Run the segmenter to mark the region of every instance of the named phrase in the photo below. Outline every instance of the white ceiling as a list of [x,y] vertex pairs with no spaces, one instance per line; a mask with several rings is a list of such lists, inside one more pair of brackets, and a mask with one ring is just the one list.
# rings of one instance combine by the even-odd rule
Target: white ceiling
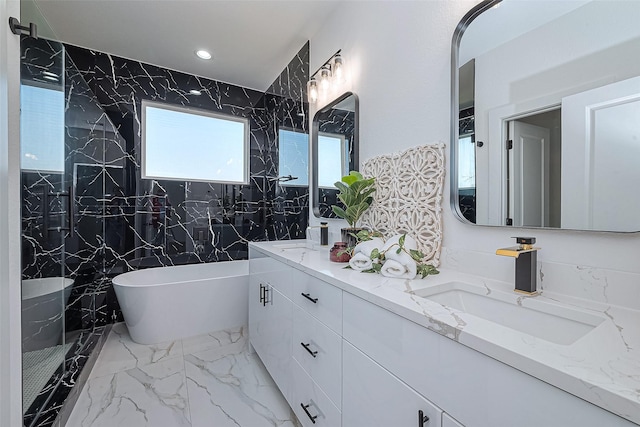
[[[179,71],[262,91],[267,89],[302,46],[315,34],[326,19],[341,4],[339,0],[88,0],[22,0],[22,23],[38,22],[40,36],[91,49]],[[206,49],[212,53],[213,59],[205,62],[194,55],[196,49]]]

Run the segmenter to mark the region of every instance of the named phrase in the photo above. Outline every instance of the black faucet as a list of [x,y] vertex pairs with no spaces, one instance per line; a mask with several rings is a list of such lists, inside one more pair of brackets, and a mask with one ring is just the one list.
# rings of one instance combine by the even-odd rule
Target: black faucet
[[498,255],[513,257],[516,259],[515,277],[515,291],[531,295],[537,294],[537,270],[537,250],[541,249],[533,246],[536,241],[536,237],[516,237],[516,242],[518,246],[500,249],[495,252]]

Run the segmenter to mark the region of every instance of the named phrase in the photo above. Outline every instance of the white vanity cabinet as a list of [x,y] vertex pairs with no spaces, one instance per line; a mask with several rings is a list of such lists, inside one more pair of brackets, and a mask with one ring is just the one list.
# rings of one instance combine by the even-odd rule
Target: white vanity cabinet
[[405,427],[441,427],[442,411],[360,351],[345,341],[343,345],[343,364],[344,368],[343,379],[344,394],[343,407],[343,426],[348,427],[364,426],[371,427],[387,427],[392,426]]
[[279,289],[289,286],[282,279],[291,268],[278,261],[268,257],[252,258],[250,266],[249,313],[249,334],[251,343],[284,396],[289,398],[291,393],[292,381],[290,376],[291,360],[293,304]]
[[391,311],[395,307],[392,301],[380,301],[391,308],[383,308],[367,300],[367,291],[348,283],[350,275],[334,264],[327,269],[327,279],[337,286],[322,280],[326,265],[317,252],[305,267],[297,268],[292,256],[287,263],[256,250],[250,253],[250,280],[251,286],[249,320],[250,341],[304,427],[570,427],[632,427],[633,423],[452,339],[465,333],[434,320],[430,329]]
[[342,290],[272,258],[265,257],[257,251],[252,251],[250,257],[250,280],[249,331],[250,341],[276,383],[294,411],[304,427],[341,427],[342,382]]
[[[466,427],[538,427],[542,426],[549,427],[630,427],[634,424],[613,414],[559,389],[404,318],[344,291],[343,302],[343,338],[348,341],[399,379],[448,413],[453,418]],[[348,412],[346,400],[342,412]],[[350,392],[344,387],[343,394],[347,396]],[[448,426],[454,420],[447,420]]]

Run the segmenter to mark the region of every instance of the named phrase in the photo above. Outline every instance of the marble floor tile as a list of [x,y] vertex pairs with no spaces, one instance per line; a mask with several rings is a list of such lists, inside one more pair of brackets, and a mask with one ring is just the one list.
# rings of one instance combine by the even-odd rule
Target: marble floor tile
[[206,351],[185,356],[185,364],[192,419],[192,426],[197,427],[215,426],[220,427],[251,427],[274,426],[295,427],[295,417],[256,354],[248,351],[248,343],[239,351],[225,354],[216,349]]
[[233,352],[235,348],[242,349],[246,346],[246,342],[248,338],[247,333],[247,329],[244,325],[233,329],[218,331],[192,337],[182,339],[183,354],[186,355],[213,349],[223,349],[224,352]]
[[72,427],[111,427],[120,426],[143,427],[166,427],[191,426],[183,357],[174,358],[112,374],[89,379],[76,404],[66,425]]
[[170,359],[176,357],[181,357],[183,354],[180,340],[151,345],[143,345],[135,343],[130,337],[125,323],[119,323],[114,325],[91,373],[89,378],[94,378],[119,372],[133,368],[138,367],[138,368]]
[[130,340],[125,324],[114,325],[65,427],[143,427],[147,426],[160,427],[186,426],[201,427],[301,427],[295,416],[249,343],[246,326],[187,338],[173,342],[147,346],[137,344]]

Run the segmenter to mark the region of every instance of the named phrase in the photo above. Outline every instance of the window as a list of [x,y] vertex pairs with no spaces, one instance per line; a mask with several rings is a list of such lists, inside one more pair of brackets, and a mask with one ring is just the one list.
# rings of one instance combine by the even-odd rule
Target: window
[[65,100],[63,91],[28,85],[21,85],[21,118],[20,122],[21,142],[21,168],[24,170],[54,172],[60,173],[64,172],[65,160],[64,128],[65,122],[64,116]]
[[475,181],[475,145],[472,136],[463,136],[459,138],[458,153],[458,188],[462,189],[465,188],[475,188],[476,184]]
[[283,182],[286,185],[291,185],[308,186],[309,139],[309,135],[307,133],[291,131],[291,130],[280,129],[278,137],[279,147],[279,175],[296,177],[296,179]]
[[346,147],[344,135],[330,134],[326,134],[320,133],[318,137],[318,186],[321,188],[334,188],[334,183],[341,180],[342,176],[346,174]]
[[[280,129],[279,134],[279,175],[296,177],[296,179],[285,181],[284,185],[292,185],[307,186],[309,182],[308,174],[309,170],[309,135],[306,133]],[[341,180],[342,176],[346,174],[346,140],[344,135],[321,133],[318,138],[318,179],[319,187],[334,188],[334,183]]]
[[248,135],[249,129],[248,119],[177,106],[143,101],[142,106],[142,177],[146,178],[193,181],[211,181],[244,184],[248,183]]

